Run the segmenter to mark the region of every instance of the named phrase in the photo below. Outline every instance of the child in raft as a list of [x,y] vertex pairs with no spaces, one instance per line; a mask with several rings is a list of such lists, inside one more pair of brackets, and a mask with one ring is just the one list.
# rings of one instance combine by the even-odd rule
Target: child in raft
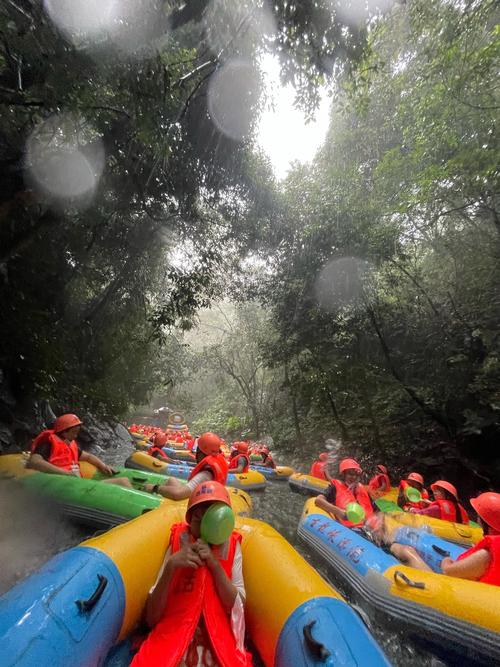
[[185,523],[174,524],[171,529],[170,542],[164,561],[156,582],[150,591],[146,607],[146,622],[153,628],[131,663],[131,667],[150,667],[157,665],[170,667],[252,667],[251,655],[244,649],[244,611],[245,591],[242,570],[241,535],[234,530],[224,544],[212,547],[201,538],[201,523],[206,510],[216,502],[230,506],[229,496],[224,486],[216,481],[207,481],[197,486],[189,498]]
[[[475,545],[460,555],[455,561],[448,557],[442,559],[441,568],[444,575],[500,586],[500,493],[488,492],[470,500],[472,506],[478,514],[478,520],[484,532],[484,537]],[[393,555],[404,564],[420,570],[432,571],[423,560],[414,547],[396,543],[392,541],[391,533],[388,529],[383,514],[379,513],[368,519],[364,526],[364,531],[371,540]]]

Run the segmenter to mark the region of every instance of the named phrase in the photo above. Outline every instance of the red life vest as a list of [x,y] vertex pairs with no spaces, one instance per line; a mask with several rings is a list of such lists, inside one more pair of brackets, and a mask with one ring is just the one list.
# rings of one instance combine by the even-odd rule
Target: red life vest
[[386,493],[390,490],[391,486],[390,479],[388,475],[383,473],[378,473],[370,479],[368,485],[369,489],[377,494],[382,495]]
[[[350,489],[345,483],[336,479],[331,480],[331,482],[336,488],[336,499],[334,504],[341,509],[344,509],[349,503],[354,502],[358,503],[363,509],[365,513],[365,519],[372,515],[374,511],[369,495],[364,486],[360,483],[357,484],[354,493]],[[363,523],[354,524],[346,519],[341,521],[342,524],[350,527],[362,525]]]
[[[399,488],[399,493],[403,495],[404,501],[403,509],[407,511],[411,508],[419,509],[423,509],[427,507],[427,503],[421,502],[410,502],[406,496],[405,490],[411,485],[405,480],[401,480]],[[429,499],[429,495],[426,489],[424,487],[420,492],[423,500],[425,499]]]
[[459,504],[458,505],[460,515],[457,519],[457,515],[454,503],[448,500],[444,499],[436,499],[431,505],[427,505],[427,507],[431,507],[433,505],[438,505],[440,512],[440,516],[439,518],[443,520],[465,524],[469,524],[469,518],[464,508]]
[[[231,627],[230,615],[225,612],[215,587],[213,576],[206,566],[194,568],[178,568],[174,571],[169,587],[163,616],[144,642],[131,664],[131,667],[177,667],[188,647],[201,617],[203,618],[214,656],[221,667],[251,667],[251,657],[245,652],[239,651]],[[236,544],[241,541],[241,536],[234,531],[230,537],[227,559],[219,561],[227,576],[231,578]],[[181,547],[181,535],[188,532],[188,525],[183,523],[172,525],[170,541],[172,553],[176,553]]]
[[490,565],[479,581],[483,583],[500,586],[500,535],[490,535],[485,537],[481,540],[473,547],[460,555],[457,560],[461,560],[471,555],[481,549],[486,549],[491,554],[491,561]]
[[310,475],[320,479],[326,480],[325,469],[325,463],[318,460],[313,462],[310,471]]
[[32,443],[31,448],[31,453],[36,453],[36,448],[41,444],[48,442],[51,444],[51,453],[48,462],[55,466],[65,470],[71,470],[73,465],[78,463],[78,446],[75,440],[68,443],[55,434],[52,429],[47,429],[39,434]]
[[262,454],[262,464],[267,467],[275,469],[276,468],[276,464],[270,454]]
[[148,454],[156,458],[160,457],[168,460],[169,458],[162,449],[162,448],[152,445],[147,451]]
[[240,453],[241,454],[237,454],[234,458],[230,460],[229,465],[229,470],[232,470],[238,467],[238,464],[239,460],[243,458],[245,460],[245,464],[243,470],[240,472],[244,473],[248,472],[250,463],[250,459],[249,458],[246,454]]
[[222,453],[212,456],[207,456],[196,465],[191,472],[188,479],[190,480],[199,472],[203,470],[209,470],[212,474],[214,480],[224,485],[227,483],[228,465]]

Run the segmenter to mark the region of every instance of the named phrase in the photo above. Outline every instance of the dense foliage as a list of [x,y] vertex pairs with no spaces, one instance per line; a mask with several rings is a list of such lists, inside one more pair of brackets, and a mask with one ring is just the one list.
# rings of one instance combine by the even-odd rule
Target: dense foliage
[[[498,439],[500,432],[500,263],[499,187],[497,122],[500,105],[497,79],[500,48],[497,6],[492,2],[451,3],[417,1],[396,9],[370,29],[368,52],[352,74],[344,77],[334,102],[327,141],[311,167],[296,166],[283,185],[274,220],[277,250],[266,257],[257,281],[254,268],[236,290],[236,299],[259,299],[265,307],[253,330],[238,326],[241,349],[255,348],[254,363],[270,375],[269,407],[256,429],[249,401],[235,379],[218,391],[215,383],[206,417],[214,416],[215,406],[225,406],[226,414],[216,424],[223,429],[225,419],[234,418],[255,434],[266,432],[282,445],[300,442],[319,443],[330,434],[342,438],[348,446],[385,457],[442,461],[442,457],[470,459],[484,471],[498,475]],[[216,349],[227,360],[233,346],[226,335],[225,346]],[[220,362],[220,373],[233,373]]]
[[[491,0],[417,0],[396,4],[383,16],[354,18],[327,2],[140,1],[119,3],[122,13],[109,25],[73,26],[65,14],[51,15],[64,1],[7,0],[0,12],[0,168],[1,297],[5,322],[0,333],[0,367],[10,377],[18,396],[49,397],[61,405],[85,405],[122,414],[130,405],[145,402],[159,385],[172,388],[157,399],[186,410],[197,428],[216,428],[231,436],[243,432],[288,446],[335,436],[368,452],[402,454],[435,447],[491,466],[496,460],[500,429],[500,231],[497,122],[500,39],[497,4]],[[329,135],[312,165],[296,165],[282,184],[277,184],[267,159],[254,146],[255,121],[265,102],[258,57],[266,48],[279,55],[283,78],[296,86],[298,103],[312,114],[321,84],[334,79]],[[203,315],[199,331],[183,340],[200,310],[224,298],[221,309]]]

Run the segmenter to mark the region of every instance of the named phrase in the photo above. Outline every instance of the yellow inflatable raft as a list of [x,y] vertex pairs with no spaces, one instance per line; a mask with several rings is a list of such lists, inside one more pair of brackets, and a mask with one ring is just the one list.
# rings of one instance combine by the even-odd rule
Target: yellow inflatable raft
[[462,661],[451,664],[469,664],[479,656],[490,659],[494,665],[500,661],[500,622],[499,587],[446,576],[440,574],[440,562],[446,554],[455,559],[464,549],[424,531],[419,531],[401,526],[393,535],[394,540],[414,547],[434,571],[422,571],[402,565],[395,557],[385,552],[361,534],[338,523],[326,512],[315,506],[315,498],[306,501],[298,532],[300,537],[317,553],[329,563],[334,571],[370,606],[414,627],[450,655],[458,652]]
[[[134,468],[140,470],[146,470],[160,474],[186,479],[191,470],[188,466],[179,461],[179,465],[165,463],[156,459],[144,452],[134,451],[125,463],[127,468]],[[226,485],[250,492],[264,490],[267,484],[264,476],[259,472],[250,470],[246,473],[229,473]]]
[[[167,548],[172,524],[184,519],[184,511],[165,502],[160,508],[56,556],[39,571],[0,598],[0,640],[2,647],[2,667],[68,667],[94,667],[98,665],[129,665],[131,660],[130,644],[127,639],[141,619],[149,589],[155,582]],[[301,556],[273,528],[261,522],[249,519],[236,524],[242,536],[243,565],[246,593],[245,617],[248,633],[266,667],[316,667],[319,654],[332,665],[355,667],[388,667],[388,662],[358,616]]]

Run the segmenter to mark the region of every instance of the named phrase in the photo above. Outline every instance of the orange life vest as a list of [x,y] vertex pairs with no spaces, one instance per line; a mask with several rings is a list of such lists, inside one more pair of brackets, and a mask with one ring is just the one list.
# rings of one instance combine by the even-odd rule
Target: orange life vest
[[[405,490],[411,485],[405,480],[401,480],[399,488],[399,492],[403,495],[405,502],[403,506],[403,510],[408,510],[411,508],[419,509],[423,509],[427,507],[427,503],[421,502],[410,502],[406,496]],[[420,491],[422,499],[423,500],[429,499],[429,495],[426,489],[424,488]]]
[[228,465],[222,453],[218,454],[213,456],[207,456],[196,465],[191,472],[188,479],[190,480],[199,472],[203,470],[210,470],[215,481],[219,482],[224,485],[227,483]]
[[321,461],[317,460],[313,462],[310,471],[310,475],[320,479],[326,480],[325,469],[326,463]]
[[438,505],[440,513],[440,517],[439,518],[443,520],[465,524],[469,524],[469,518],[464,508],[459,503],[458,505],[460,516],[458,519],[454,502],[444,499],[435,499],[432,504],[426,506],[429,508],[433,505]]
[[490,554],[492,559],[489,567],[487,570],[479,580],[480,582],[498,586],[500,586],[500,535],[491,535],[486,536],[470,549],[460,555],[457,560],[461,560],[471,555],[481,549],[486,549]]
[[36,449],[39,445],[48,441],[51,445],[51,453],[48,462],[55,466],[65,470],[71,470],[73,465],[78,463],[78,446],[75,440],[68,443],[62,439],[51,429],[47,429],[39,434],[32,443],[31,448],[31,453],[36,453]]
[[[336,479],[331,480],[331,482],[336,488],[336,496],[335,505],[341,509],[344,509],[349,503],[354,502],[358,503],[363,509],[365,513],[365,518],[367,518],[373,514],[374,510],[368,493],[365,487],[361,483],[357,483],[354,493],[351,490],[345,483]],[[350,527],[362,525],[363,521],[357,524],[354,524],[346,519],[341,521],[342,524]]]
[[383,473],[378,473],[370,479],[368,484],[369,490],[374,493],[379,495],[383,495],[389,491],[391,487],[390,479],[388,475]]
[[[178,568],[174,571],[169,587],[163,616],[144,642],[131,664],[131,667],[177,667],[189,645],[199,622],[203,618],[214,656],[221,667],[251,667],[251,658],[247,653],[239,650],[231,627],[230,615],[225,612],[215,586],[213,576],[205,565],[195,568]],[[241,535],[233,531],[230,537],[227,559],[219,561],[227,576],[231,578],[236,544],[241,541]],[[181,549],[181,536],[188,531],[188,526],[185,522],[172,525],[170,543],[173,554]]]
[[245,473],[248,472],[250,463],[250,459],[249,458],[246,454],[240,453],[241,454],[237,454],[234,458],[230,460],[229,465],[229,470],[232,470],[238,467],[238,463],[241,458],[245,459],[245,464],[243,469],[241,472]]
[[262,465],[263,465],[267,467],[275,469],[276,468],[276,464],[270,454],[261,454],[262,458]]

